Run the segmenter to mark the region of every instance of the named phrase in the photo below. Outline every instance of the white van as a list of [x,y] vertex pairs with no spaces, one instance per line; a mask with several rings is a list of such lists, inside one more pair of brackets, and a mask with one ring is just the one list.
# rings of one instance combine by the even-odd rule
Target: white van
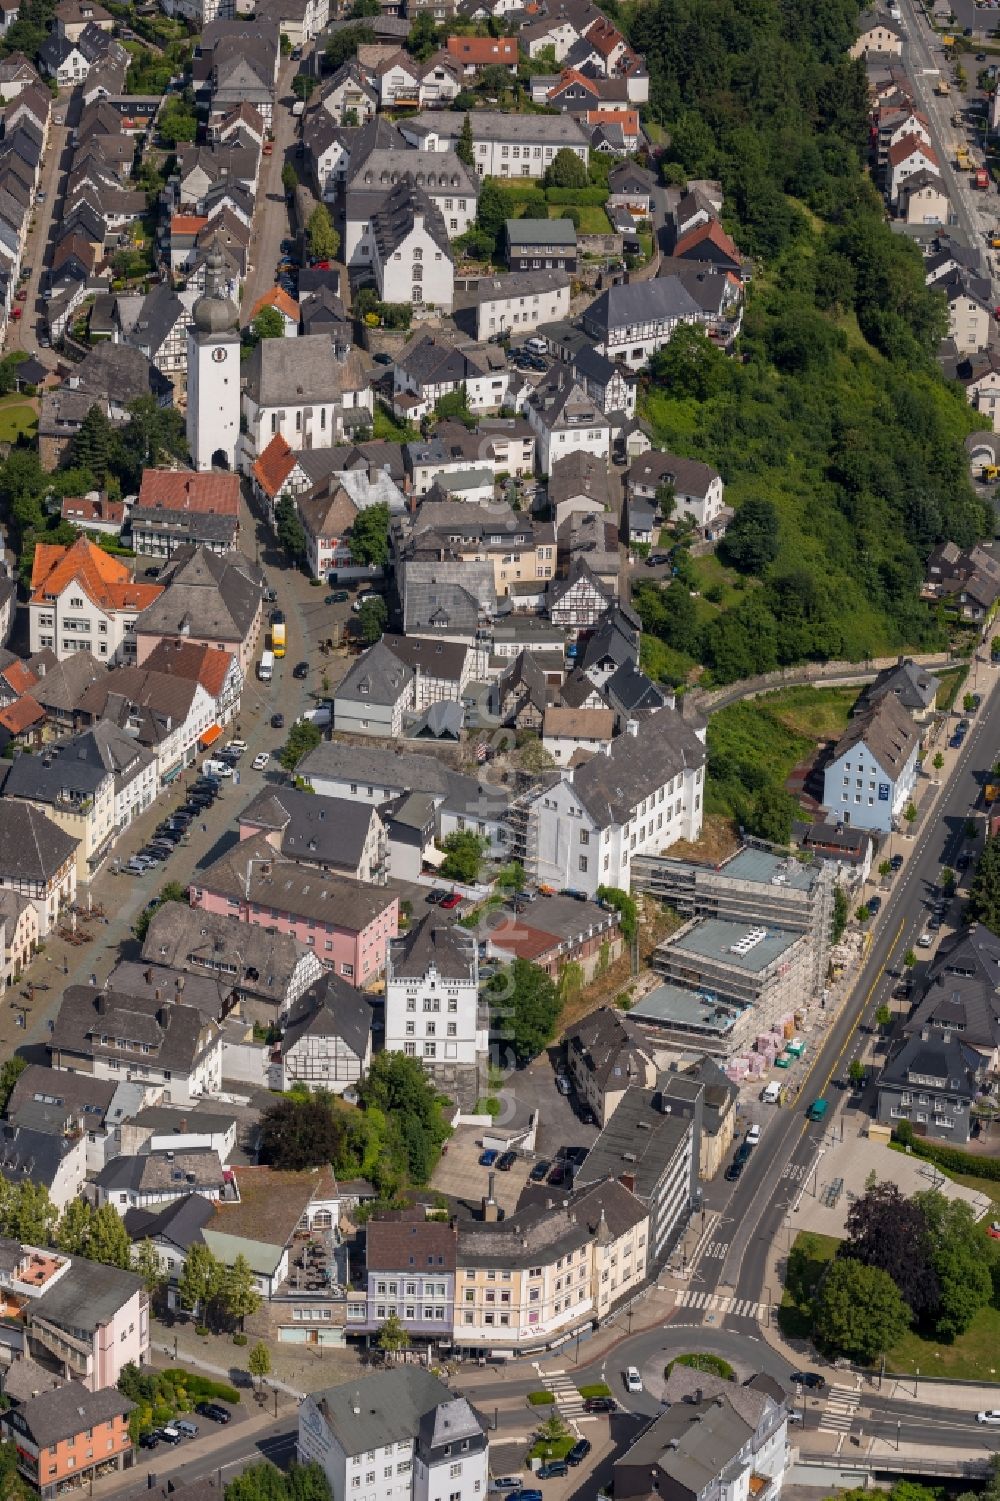
[[305,711],[300,717],[300,721],[307,721],[320,728],[330,727],[332,717],[330,705],[322,705]]
[[547,353],[548,347],[546,340],[539,337],[531,337],[526,340],[524,346],[530,353],[538,355],[543,355]]
[[776,1080],[771,1080],[761,1092],[760,1098],[763,1103],[772,1104],[777,1104],[779,1100],[781,1091],[781,1086],[780,1082]]
[[231,777],[233,774],[233,768],[228,762],[214,759],[206,759],[202,764],[202,773],[208,775],[222,778]]

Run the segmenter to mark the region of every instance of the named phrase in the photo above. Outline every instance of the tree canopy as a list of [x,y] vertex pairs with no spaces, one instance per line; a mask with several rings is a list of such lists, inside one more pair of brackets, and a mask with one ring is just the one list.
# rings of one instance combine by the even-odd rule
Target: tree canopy
[[387,504],[376,504],[358,512],[350,528],[350,550],[352,562],[357,564],[382,566],[388,561],[388,540],[389,512]]
[[486,991],[491,1017],[491,1032],[500,1042],[508,1044],[518,1061],[528,1061],[538,1055],[552,1039],[561,1007],[559,993],[553,981],[545,971],[525,960],[519,958],[495,974],[489,982]]
[[896,1344],[909,1327],[912,1315],[899,1290],[890,1276],[879,1268],[846,1258],[836,1258],[819,1285],[814,1309],[815,1333],[821,1347],[867,1363],[873,1361]]
[[311,1098],[284,1098],[274,1101],[261,1118],[260,1160],[274,1168],[293,1170],[331,1164],[337,1156],[344,1138],[343,1124],[324,1100]]

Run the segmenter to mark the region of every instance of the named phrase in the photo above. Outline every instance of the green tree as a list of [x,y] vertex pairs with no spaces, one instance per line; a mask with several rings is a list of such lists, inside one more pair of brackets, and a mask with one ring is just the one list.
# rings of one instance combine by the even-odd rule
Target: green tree
[[537,1430],[538,1438],[550,1448],[561,1441],[567,1434],[567,1424],[558,1410],[552,1410],[540,1423]]
[[869,1364],[894,1346],[906,1332],[911,1321],[910,1311],[891,1277],[884,1271],[857,1261],[838,1257],[830,1265],[818,1288],[814,1303],[814,1323],[816,1339],[829,1355],[842,1355]]
[[979,1311],[990,1303],[993,1295],[993,1280],[990,1259],[984,1255],[984,1236],[973,1215],[972,1207],[963,1199],[946,1199],[937,1189],[914,1194],[913,1202],[922,1215],[927,1227],[931,1248],[931,1261],[940,1289],[933,1324],[935,1336],[943,1341],[951,1341],[966,1331]]
[[944,765],[944,758],[941,752],[939,751],[935,753],[932,762],[933,767],[936,771],[940,772]]
[[310,254],[314,260],[335,260],[340,248],[340,236],[333,226],[329,211],[324,203],[319,203],[313,210],[307,223],[307,236]]
[[376,504],[360,511],[355,517],[350,530],[350,549],[351,559],[355,564],[384,566],[388,560],[388,546],[389,512],[387,504]]
[[543,182],[546,188],[551,187],[569,189],[583,188],[588,186],[588,176],[586,164],[572,149],[563,147],[559,149],[544,173]]
[[516,959],[513,964],[495,974],[487,985],[486,994],[491,1016],[491,1033],[508,1043],[519,1060],[528,1061],[541,1053],[553,1037],[561,1006],[556,986],[546,972],[525,960]]
[[376,1338],[377,1348],[390,1357],[394,1357],[401,1353],[409,1347],[410,1341],[408,1333],[395,1311],[393,1309],[379,1329]]
[[107,1203],[94,1210],[84,1253],[89,1259],[102,1264],[127,1269],[131,1262],[132,1243],[122,1219],[112,1204]]
[[455,147],[456,154],[463,163],[470,168],[474,168],[475,159],[474,154],[474,141],[470,116],[468,112],[464,116],[462,129]]
[[46,1186],[25,1180],[15,1185],[0,1179],[0,1236],[41,1247],[48,1244],[58,1217],[56,1207],[52,1204]]
[[285,745],[278,754],[278,760],[287,771],[294,771],[301,759],[322,741],[322,734],[319,728],[309,720],[299,720],[290,728]]
[[373,43],[377,40],[375,31],[370,24],[361,23],[357,25],[346,27],[335,34],[326,44],[324,51],[324,62],[329,71],[335,71],[346,61],[355,55],[360,45]]
[[240,1252],[223,1275],[220,1298],[230,1318],[238,1322],[240,1330],[244,1328],[245,1319],[257,1312],[261,1305],[262,1299],[256,1288],[251,1267],[245,1256]]
[[845,930],[849,914],[849,906],[847,894],[839,884],[834,890],[832,927],[831,928],[831,942],[835,945],[839,942]]
[[790,841],[793,822],[799,811],[797,802],[784,788],[771,783],[767,783],[756,791],[746,821],[746,828],[751,834],[775,844],[786,845]]
[[115,430],[110,464],[124,494],[138,490],[144,469],[158,466],[166,462],[185,458],[187,454],[187,440],[184,415],[175,407],[162,408],[153,397],[139,397],[128,404],[129,419],[124,427]]
[[761,574],[779,553],[779,529],[778,514],[773,503],[765,499],[750,497],[738,510],[726,533],[722,547],[728,561],[743,572]]
[[970,885],[967,914],[970,921],[981,923],[995,933],[1000,934],[1000,840],[994,837],[987,840],[979,859]]
[[357,616],[358,624],[363,641],[369,646],[380,639],[388,625],[388,610],[384,599],[379,594],[363,602]]
[[477,206],[477,227],[487,237],[495,248],[504,235],[506,221],[513,216],[513,202],[508,191],[501,187],[494,179],[486,179],[481,187]]
[[905,967],[911,970],[917,964],[917,956],[915,952],[912,948],[908,948],[905,952],[903,962]]
[[156,1298],[166,1283],[166,1274],[162,1268],[156,1248],[152,1241],[146,1238],[133,1248],[132,1261],[132,1268],[142,1279],[146,1291],[151,1299]]
[[[312,75],[299,73],[292,79],[292,91],[296,98],[306,102],[310,99],[317,85],[317,81]],[[377,0],[365,0],[365,3],[377,3]]]
[[165,101],[157,117],[157,130],[169,146],[175,147],[179,144],[195,142],[197,134],[198,121],[195,109],[185,101],[182,96],[175,95]]
[[55,1243],[58,1249],[67,1254],[76,1255],[85,1255],[93,1213],[93,1207],[90,1202],[79,1195],[68,1203],[59,1221],[55,1235]]
[[261,1161],[276,1169],[297,1170],[330,1164],[337,1158],[343,1144],[344,1126],[325,1099],[309,1098],[280,1098],[270,1105],[261,1118],[259,1152]]
[[293,195],[298,187],[299,181],[298,175],[294,167],[291,163],[285,163],[282,168],[281,173],[281,180],[284,191],[288,195]]
[[848,1070],[848,1077],[851,1084],[856,1088],[862,1087],[868,1074],[864,1064],[856,1058],[851,1060]]
[[520,861],[515,860],[498,870],[495,881],[496,888],[510,894],[516,900],[527,884],[526,874],[523,866]]
[[443,877],[469,885],[475,884],[478,879],[481,865],[487,846],[487,841],[470,830],[457,830],[450,833],[440,842],[446,857],[440,868]]
[[636,901],[630,894],[621,889],[601,885],[596,892],[597,900],[605,906],[617,911],[619,915],[621,932],[626,943],[631,944],[635,939],[638,929],[638,909]]
[[133,926],[134,935],[140,942],[144,941],[153,916],[160,907],[169,902],[188,905],[188,889],[179,882],[172,881],[165,884],[157,895],[138,915]]
[[271,1359],[268,1346],[259,1340],[250,1350],[248,1358],[248,1369],[251,1375],[258,1381],[262,1380],[271,1372]]
[[272,306],[266,306],[252,319],[251,330],[255,341],[270,338],[284,338],[285,326],[285,321],[278,309]]
[[17,1054],[13,1054],[0,1065],[0,1113],[5,1113],[15,1086],[20,1076],[28,1065],[27,1060]]
[[73,463],[89,470],[102,486],[106,480],[111,457],[113,430],[104,410],[96,404],[91,406],[73,439],[71,449]]
[[892,868],[889,860],[884,860],[879,863],[878,871],[883,880],[889,877]]
[[704,402],[720,396],[730,385],[730,365],[725,353],[709,338],[699,324],[683,324],[675,330],[669,341],[653,358],[650,364],[651,379],[657,384],[662,384],[678,398],[691,398]]
[[299,563],[305,555],[307,548],[306,536],[294,501],[288,494],[281,494],[275,507],[275,524],[278,541],[292,560]]
[[419,11],[412,22],[407,39],[407,48],[420,63],[426,61],[440,44],[440,33],[430,11]]
[[198,1241],[190,1246],[178,1280],[178,1295],[181,1305],[197,1317],[204,1318],[210,1305],[220,1292],[223,1282],[224,1268],[207,1246]]
[[893,1016],[890,1007],[885,1003],[881,1003],[877,1009],[875,1015],[875,1023],[883,1032],[892,1026]]

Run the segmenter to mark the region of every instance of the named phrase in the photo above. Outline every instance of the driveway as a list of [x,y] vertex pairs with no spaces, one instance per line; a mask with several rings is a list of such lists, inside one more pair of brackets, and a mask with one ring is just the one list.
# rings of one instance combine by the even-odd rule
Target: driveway
[[591,1146],[598,1133],[597,1126],[584,1124],[577,1113],[572,1097],[564,1097],[556,1087],[553,1061],[548,1054],[543,1054],[524,1069],[513,1071],[504,1081],[503,1092],[514,1096],[519,1112],[537,1111],[539,1121],[536,1138],[536,1152],[538,1156],[554,1159],[570,1148]]

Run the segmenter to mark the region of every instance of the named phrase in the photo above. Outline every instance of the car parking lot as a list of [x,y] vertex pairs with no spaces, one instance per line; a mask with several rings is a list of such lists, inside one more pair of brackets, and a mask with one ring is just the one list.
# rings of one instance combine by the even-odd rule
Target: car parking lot
[[459,1126],[449,1140],[446,1154],[440,1159],[431,1181],[432,1188],[471,1207],[479,1208],[488,1190],[490,1174],[494,1176],[496,1201],[507,1215],[514,1211],[534,1159],[519,1154],[515,1166],[506,1172],[481,1166],[483,1126]]

